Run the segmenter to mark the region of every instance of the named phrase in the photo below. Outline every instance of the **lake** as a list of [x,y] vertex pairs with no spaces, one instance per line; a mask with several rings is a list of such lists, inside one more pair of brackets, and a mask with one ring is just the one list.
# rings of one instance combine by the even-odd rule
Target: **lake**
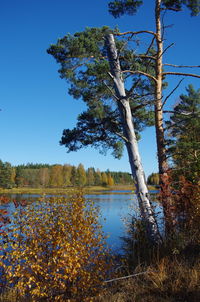
[[[106,193],[102,191],[102,194],[93,194],[85,195],[86,199],[92,200],[94,202],[95,206],[99,207],[100,215],[100,222],[103,226],[103,231],[109,236],[107,240],[108,244],[112,248],[114,252],[119,253],[121,252],[121,242],[120,237],[124,235],[126,230],[126,222],[132,215],[139,216],[139,212],[138,208],[137,201],[135,194],[130,191],[107,191]],[[23,199],[28,200],[35,200],[40,197],[39,195],[27,194],[13,194],[9,196],[10,200],[15,199],[19,201]],[[0,205],[0,209],[5,209],[9,212],[14,212],[15,208],[13,203],[7,203],[9,204]],[[156,213],[159,213],[159,217],[162,218],[162,210],[158,203],[154,203]],[[157,193],[157,191],[153,191],[150,193]],[[46,195],[49,197],[51,195]]]

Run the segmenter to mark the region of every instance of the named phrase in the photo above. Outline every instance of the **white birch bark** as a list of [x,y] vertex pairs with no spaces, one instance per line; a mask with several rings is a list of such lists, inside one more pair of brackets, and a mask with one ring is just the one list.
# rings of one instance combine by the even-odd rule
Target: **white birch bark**
[[118,99],[117,101],[118,107],[120,113],[123,130],[124,135],[126,139],[126,146],[129,158],[132,174],[136,182],[136,192],[141,213],[142,218],[146,225],[149,238],[154,244],[159,244],[161,241],[161,236],[160,236],[157,224],[149,198],[148,188],[146,184],[145,177],[142,165],[138,148],[138,145],[135,133],[129,101],[126,95],[121,70],[114,38],[113,34],[108,34],[106,37],[106,43],[111,73],[114,83],[115,92]]

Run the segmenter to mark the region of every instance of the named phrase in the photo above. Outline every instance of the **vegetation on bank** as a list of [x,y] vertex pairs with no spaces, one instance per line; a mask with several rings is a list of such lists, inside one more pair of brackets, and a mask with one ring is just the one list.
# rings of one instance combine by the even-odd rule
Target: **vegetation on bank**
[[115,301],[125,302],[132,301],[195,302],[199,301],[200,295],[199,279],[200,269],[200,189],[198,185],[194,185],[182,178],[174,194],[170,197],[174,207],[174,215],[175,223],[164,237],[161,245],[156,247],[151,245],[146,236],[145,227],[140,219],[132,218],[127,229],[127,235],[122,241],[124,252],[123,256],[114,255],[106,248],[104,235],[98,221],[98,211],[92,204],[83,198],[81,192],[75,193],[67,198],[61,197],[42,199],[35,204],[22,205],[15,203],[16,213],[11,221],[7,220],[5,211],[1,239],[3,243],[1,253],[1,288],[0,301],[4,302],[43,301],[96,301],[100,302]]

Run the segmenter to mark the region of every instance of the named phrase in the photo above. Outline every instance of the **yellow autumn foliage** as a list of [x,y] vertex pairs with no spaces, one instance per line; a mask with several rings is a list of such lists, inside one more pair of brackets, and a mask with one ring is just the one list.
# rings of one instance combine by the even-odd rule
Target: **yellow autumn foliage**
[[98,211],[91,202],[86,201],[80,193],[70,197],[50,198],[43,197],[40,201],[32,203],[22,208],[18,208],[14,216],[14,219],[9,227],[9,240],[7,244],[4,248],[4,256],[1,257],[1,264],[3,267],[7,284],[16,289],[20,297],[32,301],[39,301],[42,297],[47,301],[91,301],[87,298],[97,295],[101,289],[102,281],[106,278],[111,265],[110,259],[105,251],[105,239],[100,225],[98,221]]

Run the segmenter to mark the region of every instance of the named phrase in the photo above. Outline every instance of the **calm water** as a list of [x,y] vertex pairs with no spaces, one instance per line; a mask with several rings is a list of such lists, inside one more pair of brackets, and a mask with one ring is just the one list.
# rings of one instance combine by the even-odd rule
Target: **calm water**
[[[96,195],[85,195],[86,198],[93,201],[95,205],[99,207],[100,213],[100,222],[102,223],[104,232],[110,236],[107,240],[108,243],[115,252],[120,252],[121,248],[121,242],[120,237],[124,235],[126,230],[126,223],[127,219],[133,215],[139,215],[136,197],[131,191],[112,191]],[[40,195],[26,195],[14,194],[8,197],[19,200],[23,199],[28,200],[36,200]],[[6,209],[10,212],[16,211],[13,203],[9,203],[1,206],[0,207]],[[161,209],[157,203],[155,203],[155,208],[157,213],[162,213]],[[162,217],[162,214],[158,215]]]

